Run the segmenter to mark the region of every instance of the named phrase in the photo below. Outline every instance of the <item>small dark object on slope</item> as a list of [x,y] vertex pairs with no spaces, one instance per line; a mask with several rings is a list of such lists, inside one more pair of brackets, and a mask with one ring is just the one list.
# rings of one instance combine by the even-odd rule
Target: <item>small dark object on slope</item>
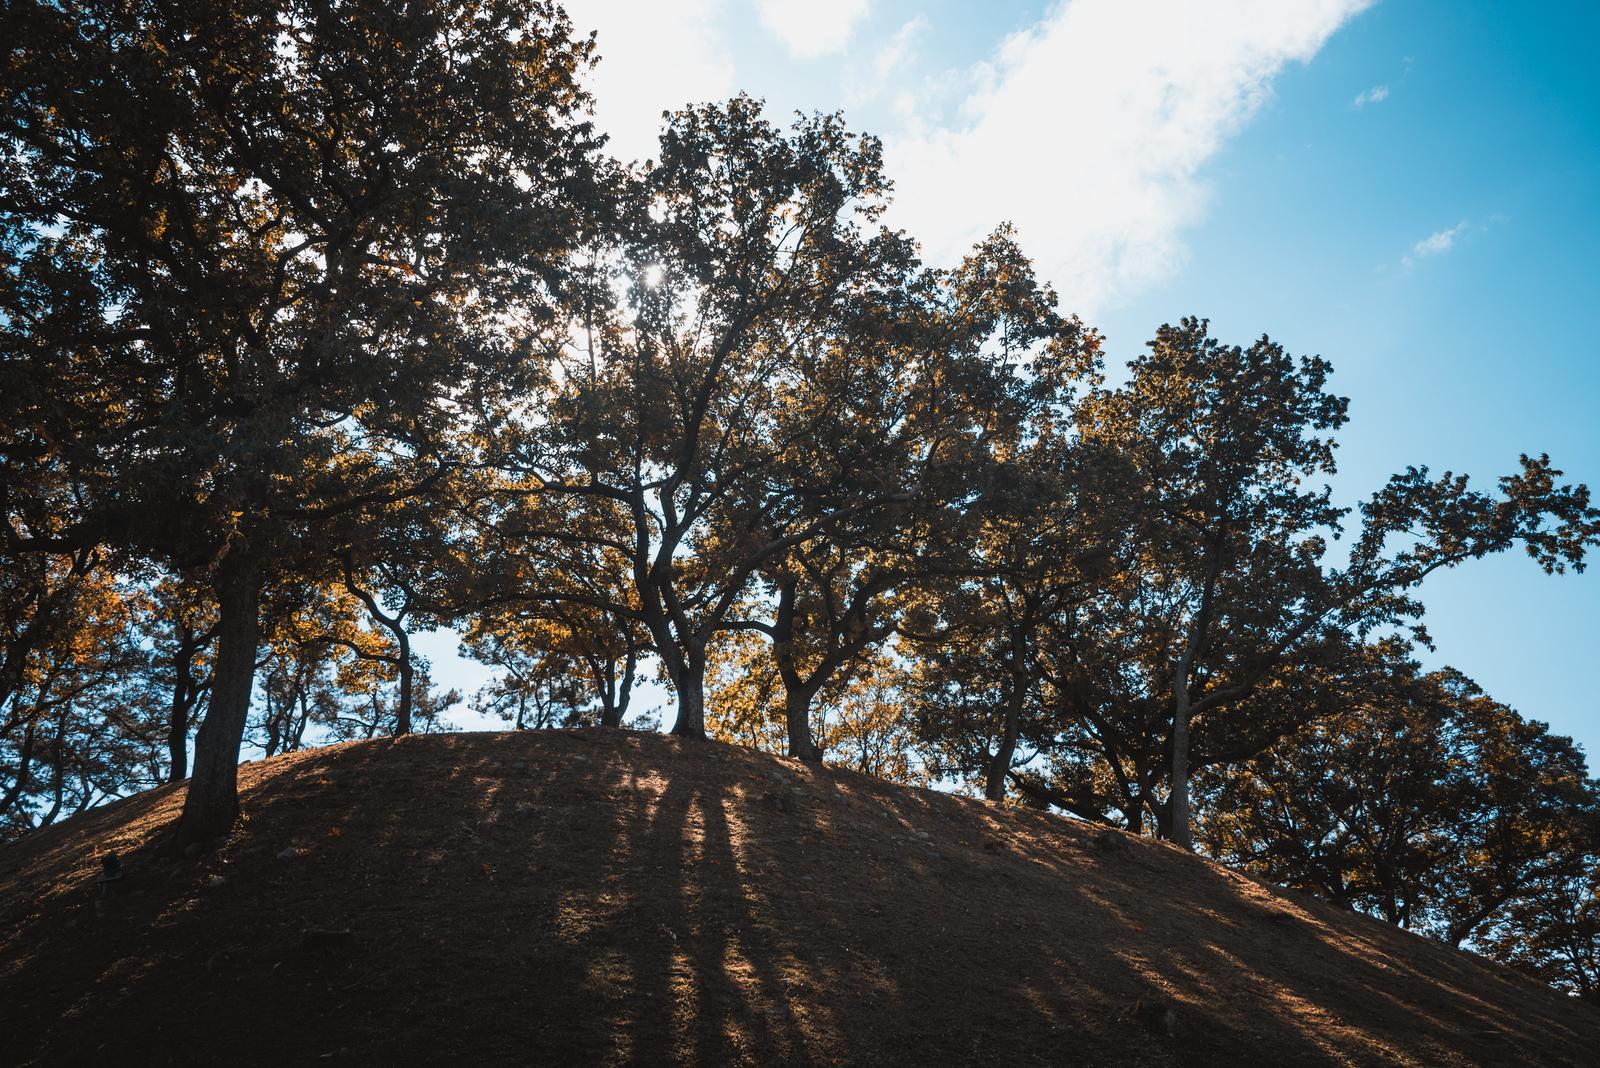
[[99,898],[109,898],[122,889],[122,882],[124,875],[120,856],[115,853],[109,853],[101,858],[102,869],[97,879]]
[[1130,1020],[1139,1024],[1152,1033],[1168,1038],[1178,1038],[1184,1033],[1183,1020],[1172,1004],[1158,999],[1139,999],[1122,1015],[1121,1019]]
[[353,932],[350,928],[334,929],[309,928],[302,932],[301,944],[302,948],[309,951],[328,950],[347,947],[353,941]]
[[1127,836],[1113,831],[1102,831],[1096,836],[1095,847],[1101,854],[1110,854],[1119,852],[1129,848],[1129,842]]

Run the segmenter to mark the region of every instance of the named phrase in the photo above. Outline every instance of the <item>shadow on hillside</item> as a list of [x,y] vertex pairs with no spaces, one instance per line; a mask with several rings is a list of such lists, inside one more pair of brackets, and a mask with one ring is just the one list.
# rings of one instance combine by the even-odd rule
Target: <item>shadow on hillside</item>
[[[714,749],[712,774],[686,774],[674,741],[652,739],[630,760],[554,762],[540,791],[547,797],[593,800],[586,814],[550,828],[535,852],[571,854],[569,893],[548,895],[546,909],[530,918],[539,960],[561,978],[547,985],[572,1020],[601,1012],[614,1045],[606,1054],[627,1061],[820,1063],[869,1036],[896,1059],[954,1058],[953,1063],[1102,1063],[1107,1031],[1144,1060],[1224,1064],[1265,1046],[1302,1065],[1403,1064],[1406,1050],[1460,1047],[1464,1026],[1492,1046],[1501,1006],[1469,992],[1452,954],[1428,954],[1431,980],[1377,943],[1327,923],[1269,898],[1241,901],[1238,885],[1193,858],[1132,847],[1104,856],[1086,850],[1089,833],[1048,830],[1060,852],[1023,843],[1000,859],[968,840],[978,822],[1005,834],[983,807],[785,766],[770,775],[744,755]],[[1324,1009],[1329,994],[1352,1015]],[[933,832],[927,846],[907,826]]]
[[[279,775],[258,767],[246,774],[246,825],[227,848],[194,864],[144,873],[149,892],[68,930],[62,909],[24,923],[0,973],[0,999],[19,1006],[19,1042],[49,1051],[40,1063],[72,1063],[98,1054],[97,1030],[167,1041],[195,1063],[295,1061],[349,1053],[407,1063],[444,1056],[490,1063],[1237,1065],[1576,1064],[1600,1025],[1544,991],[1463,955],[1236,877],[1186,855],[1066,821],[772,760],[741,750],[628,733],[557,732],[401,740],[298,754]],[[36,851],[28,879],[70,881],[82,917],[90,838],[114,826],[100,818]],[[132,802],[123,837],[153,836],[177,812],[174,797]],[[229,1020],[218,1036],[195,1033],[187,1019]]]

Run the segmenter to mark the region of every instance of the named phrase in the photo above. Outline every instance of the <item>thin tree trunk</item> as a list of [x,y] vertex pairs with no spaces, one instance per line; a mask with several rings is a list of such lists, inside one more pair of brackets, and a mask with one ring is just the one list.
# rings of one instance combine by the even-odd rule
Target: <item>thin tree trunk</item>
[[192,676],[193,659],[198,650],[198,643],[180,622],[181,635],[174,659],[175,680],[169,715],[168,732],[169,767],[168,782],[184,781],[188,773],[188,759],[187,742],[190,714],[195,703],[196,691]]
[[82,791],[72,815],[77,816],[94,806],[96,792],[86,770],[80,770],[79,780]]
[[290,748],[294,751],[298,751],[302,746],[304,734],[309,722],[310,711],[308,698],[303,684],[299,684],[297,688],[297,698],[299,713],[293,724],[293,730],[290,736],[292,744]]
[[30,774],[35,737],[35,724],[31,719],[26,727],[20,747],[18,770],[13,784],[0,799],[0,813],[9,810],[25,790]]
[[218,611],[218,646],[209,708],[195,739],[194,765],[184,807],[168,849],[182,850],[190,844],[208,842],[229,832],[238,814],[237,777],[238,755],[246,725],[252,692],[259,635],[259,607],[262,584],[261,563],[242,540],[231,545],[220,564],[216,584]]
[[1171,804],[1164,804],[1152,801],[1149,807],[1155,820],[1157,837],[1167,840],[1171,840]]
[[1189,728],[1190,706],[1188,696],[1187,671],[1178,674],[1175,687],[1174,718],[1172,740],[1171,788],[1168,806],[1169,818],[1168,837],[1185,850],[1193,851],[1189,782]]
[[639,652],[630,637],[624,664],[624,669],[615,703],[616,713],[616,726],[620,727],[630,705],[632,688],[636,680],[638,666]]
[[268,760],[278,753],[280,741],[280,735],[286,728],[286,719],[270,708],[270,695],[268,698],[269,706],[265,720],[267,735],[263,753]]
[[185,680],[181,676],[175,686],[169,714],[168,735],[169,767],[166,781],[174,783],[183,781],[187,777],[188,765],[187,740],[188,730],[188,705],[185,692]]
[[1029,686],[1027,672],[1031,657],[1026,631],[1014,626],[1012,632],[1012,654],[1009,669],[1011,680],[1011,691],[1007,696],[1002,737],[991,759],[986,777],[985,796],[990,802],[1000,802],[1004,800],[1020,731],[1020,719]]
[[1472,935],[1474,931],[1515,897],[1515,893],[1495,895],[1490,904],[1479,908],[1469,915],[1458,919],[1447,927],[1444,938],[1445,943],[1457,948]]
[[1005,723],[1002,737],[992,757],[986,774],[985,797],[992,802],[1002,802],[1005,798],[1007,784],[1019,734],[1021,705],[1026,692],[1018,680],[1007,700]]
[[412,712],[414,668],[410,650],[409,636],[405,628],[397,621],[392,629],[399,647],[399,690],[397,706],[395,737],[412,733]]
[[363,602],[371,619],[388,629],[396,641],[399,651],[397,666],[399,673],[395,737],[412,733],[412,686],[414,671],[410,651],[410,643],[405,621],[411,609],[412,596],[408,587],[402,587],[405,591],[405,599],[400,609],[391,616],[382,610],[375,595],[358,585],[354,578],[352,560],[347,556],[345,562],[345,587]]
[[628,648],[623,661],[620,678],[616,676],[614,661],[603,690],[602,727],[620,728],[628,707],[637,667],[638,653],[630,636],[628,640]]
[[63,705],[63,710],[59,721],[52,750],[54,767],[52,777],[53,805],[37,824],[40,828],[52,825],[59,813],[63,804],[65,771],[64,762],[65,755],[63,745],[67,722],[70,712],[71,704]]
[[1209,561],[1200,604],[1186,648],[1175,666],[1173,677],[1173,714],[1171,784],[1167,808],[1168,821],[1167,838],[1186,850],[1193,851],[1189,781],[1190,773],[1190,721],[1192,710],[1190,691],[1190,675],[1196,660],[1206,645],[1214,610],[1214,597],[1221,570],[1220,548],[1224,535],[1224,529],[1217,529],[1208,552]]

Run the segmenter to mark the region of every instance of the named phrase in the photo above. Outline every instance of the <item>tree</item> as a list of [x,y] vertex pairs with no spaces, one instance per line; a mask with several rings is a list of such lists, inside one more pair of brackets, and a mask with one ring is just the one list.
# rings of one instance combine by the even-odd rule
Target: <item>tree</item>
[[783,754],[786,742],[783,683],[761,636],[752,630],[736,629],[719,634],[708,649],[708,681],[711,700],[707,714],[708,734],[717,740],[764,752]]
[[[704,735],[704,677],[708,645],[761,567],[850,513],[889,505],[898,486],[803,508],[794,489],[776,478],[787,441],[826,411],[810,405],[798,424],[780,424],[783,394],[805,382],[816,353],[841,337],[884,328],[883,307],[898,300],[915,265],[909,240],[886,231],[868,232],[883,210],[886,187],[876,140],[850,135],[836,115],[798,119],[787,137],[763,119],[759,102],[740,96],[724,106],[707,105],[678,112],[662,135],[659,163],[645,169],[623,198],[625,231],[611,247],[596,251],[595,281],[573,327],[580,342],[567,350],[535,419],[507,438],[503,466],[527,494],[581,499],[606,509],[596,543],[633,588],[628,604],[600,603],[642,624],[678,696],[675,734]],[[619,302],[606,282],[614,279],[625,292]]]
[[821,761],[826,748],[818,744],[812,726],[812,707],[820,692],[837,678],[845,677],[862,654],[894,634],[894,613],[881,601],[907,579],[906,571],[862,553],[843,552],[838,545],[820,540],[796,549],[775,563],[770,580],[773,594],[770,620],[757,619],[758,604],[730,622],[730,629],[766,635],[767,647],[738,641],[740,671],[750,678],[749,654],[768,656],[781,692],[787,754],[808,761]]
[[470,635],[463,647],[476,659],[499,668],[501,673],[479,688],[473,699],[473,709],[485,716],[493,715],[511,723],[515,730],[538,730],[581,724],[589,707],[586,695],[578,685],[573,665],[563,657],[540,647],[527,647],[498,631],[487,631],[479,635]]
[[640,654],[636,625],[624,620],[614,627],[612,618],[585,605],[542,604],[540,614],[522,614],[512,611],[479,617],[470,625],[462,646],[471,657],[500,669],[500,677],[481,688],[475,700],[480,711],[507,719],[517,730],[593,724],[610,728],[620,727],[627,710]]
[[1504,916],[1479,943],[1488,954],[1593,1003],[1600,1003],[1600,850],[1592,844],[1580,863],[1559,875],[1537,893],[1524,896],[1509,907]]
[[0,778],[0,835],[8,837],[49,824],[61,815],[81,811],[132,784],[153,785],[161,780],[159,739],[165,718],[126,698],[147,667],[147,657],[137,641],[136,622],[148,610],[140,591],[101,568],[74,575],[72,562],[47,556],[44,576],[32,576],[50,584],[34,602],[49,612],[47,620],[33,617],[25,646],[11,664],[10,696],[0,714],[0,765],[9,781]]
[[[811,704],[824,689],[844,684],[853,669],[896,631],[895,602],[947,577],[973,573],[973,565],[952,542],[959,542],[972,514],[1013,505],[999,500],[994,487],[1021,473],[997,468],[1003,458],[1015,458],[1027,438],[1051,435],[1050,426],[1071,405],[1076,387],[1098,371],[1099,339],[1076,319],[1059,315],[1054,292],[1040,284],[1009,227],[1001,227],[977,246],[955,270],[926,273],[898,328],[867,330],[868,343],[849,335],[822,350],[799,384],[786,391],[778,421],[783,450],[779,477],[810,515],[822,501],[837,509],[838,520],[819,527],[816,536],[775,557],[762,571],[766,619],[751,607],[728,625],[765,633],[783,688],[789,754],[809,761],[823,758],[810,730]],[[867,499],[884,487],[900,487],[891,508],[850,512],[851,495]]]
[[1347,636],[1414,622],[1422,612],[1413,591],[1434,571],[1521,545],[1546,571],[1582,568],[1585,551],[1600,540],[1600,510],[1590,506],[1587,487],[1560,486],[1548,457],[1522,458],[1520,471],[1501,479],[1499,497],[1472,490],[1465,476],[1430,477],[1426,468],[1407,468],[1361,506],[1362,525],[1344,568],[1328,568],[1323,559],[1350,510],[1334,505],[1329,488],[1313,482],[1334,472],[1334,432],[1345,422],[1347,402],[1325,391],[1330,365],[1319,357],[1296,360],[1265,336],[1246,348],[1222,345],[1208,336],[1204,320],[1187,319],[1161,328],[1123,386],[1095,391],[1079,409],[1083,440],[1123,453],[1137,469],[1141,517],[1123,569],[1149,591],[1126,601],[1160,608],[1124,625],[1139,634],[1140,681],[1167,706],[1162,747],[1168,758],[1168,796],[1159,815],[1163,831],[1183,847],[1192,846],[1189,797],[1193,733],[1204,723],[1224,718],[1271,680],[1316,663],[1318,650],[1340,650]]
[[1441,938],[1449,944],[1477,943],[1484,928],[1517,902],[1546,893],[1566,880],[1581,876],[1600,825],[1600,785],[1589,777],[1584,753],[1569,738],[1551,734],[1545,724],[1524,719],[1512,709],[1489,697],[1459,673],[1446,671],[1447,682],[1461,692],[1458,736],[1469,757],[1468,818],[1458,833],[1465,843],[1464,856],[1443,870],[1447,878],[1440,899]]
[[1027,439],[998,454],[986,491],[970,506],[961,534],[967,556],[931,587],[922,607],[925,620],[910,632],[919,658],[911,677],[920,736],[936,745],[935,768],[942,773],[981,777],[986,798],[1001,802],[1018,768],[1030,762],[1052,733],[1052,718],[1042,695],[1050,647],[1072,640],[1067,632],[1079,608],[1103,587],[1111,550],[1125,521],[1119,499],[1125,473],[1114,455],[1099,455],[1057,429],[1064,406],[1050,406]]
[[[383,734],[398,736],[399,688],[373,685],[346,689],[347,697],[335,706],[328,736],[335,741],[364,740]],[[453,688],[441,691],[432,682],[430,665],[420,660],[414,672],[411,710],[412,729],[420,733],[449,729],[442,718],[450,708],[462,701],[462,694]]]
[[[1041,734],[1033,740],[1043,767],[1012,774],[1020,793],[1035,804],[1054,805],[1091,821],[1118,822],[1135,833],[1169,834],[1171,706],[1165,683],[1164,639],[1171,629],[1165,621],[1175,605],[1164,587],[1148,580],[1138,562],[1116,556],[1094,595],[1048,622],[1048,639],[1042,643]],[[1351,666],[1352,638],[1332,628],[1285,661],[1230,706],[1228,715],[1198,720],[1190,737],[1191,773],[1247,761],[1318,714]]]
[[269,596],[264,613],[264,650],[256,666],[262,700],[252,736],[267,757],[303,749],[311,727],[326,731],[337,723],[348,692],[369,693],[386,681],[382,667],[393,659],[383,638],[362,625],[364,614],[361,604],[338,584],[306,585]]
[[[930,779],[918,737],[905,707],[905,666],[889,652],[875,649],[870,655],[853,659],[847,671],[832,674],[808,709],[807,737],[815,737],[820,760],[894,782],[925,786]],[[712,647],[708,665],[710,696],[707,721],[712,738],[775,754],[792,752],[791,710],[779,670],[763,637],[754,630],[736,629],[721,634]]]
[[146,630],[154,651],[150,684],[167,695],[166,734],[169,782],[180,782],[188,777],[188,738],[205,706],[210,689],[211,652],[216,633],[215,611],[204,588],[197,583],[169,577],[157,581],[151,589],[154,605]]
[[[103,581],[110,564],[95,547],[80,547],[68,553],[19,553],[0,546],[0,722],[6,725],[1,737],[22,721],[17,705],[30,689],[34,658],[47,646],[69,635],[80,622],[80,597]],[[30,517],[36,529],[60,520],[41,508]]]
[[932,779],[911,718],[905,709],[904,666],[889,652],[878,650],[853,667],[849,680],[829,694],[826,716],[820,717],[818,733],[821,748],[830,755],[831,763],[892,782],[927,787]]
[[421,493],[450,465],[450,436],[464,408],[516,387],[547,322],[569,248],[581,241],[592,190],[592,139],[575,79],[593,51],[549,0],[508,0],[490,5],[233,0],[227,4],[79,2],[51,6],[26,0],[7,9],[6,111],[1,128],[0,343],[11,356],[0,373],[3,462],[74,486],[73,521],[46,529],[28,525],[28,501],[8,496],[5,535],[12,552],[68,551],[100,543],[124,547],[184,573],[207,573],[219,616],[212,689],[175,844],[221,835],[237,812],[235,765],[252,692],[262,589],[285,576],[291,546],[317,546],[332,517]]
[[[528,494],[492,482],[483,490],[487,504],[472,513],[475,536],[459,554],[453,575],[446,579],[459,615],[469,621],[465,649],[476,658],[504,669],[506,685],[520,677],[580,718],[578,709],[597,699],[601,727],[619,727],[626,716],[641,662],[651,649],[619,546],[609,537],[622,523],[614,502],[558,495]],[[588,694],[580,698],[576,680],[557,679],[562,674],[586,677]],[[515,722],[522,724],[527,708],[520,697]]]
[[1600,811],[1600,799],[1577,747],[1484,695],[1470,680],[1450,669],[1423,674],[1398,641],[1367,648],[1362,672],[1350,674],[1338,704],[1246,765],[1209,775],[1199,837],[1209,853],[1228,863],[1458,945],[1497,923],[1512,908],[1579,872]]

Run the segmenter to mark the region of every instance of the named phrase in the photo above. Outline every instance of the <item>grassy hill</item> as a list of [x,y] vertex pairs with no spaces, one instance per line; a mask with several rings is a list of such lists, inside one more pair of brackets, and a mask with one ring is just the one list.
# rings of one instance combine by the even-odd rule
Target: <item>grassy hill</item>
[[[623,731],[418,736],[331,747],[249,765],[241,770],[246,822],[221,849],[180,862],[158,862],[148,848],[181,806],[181,787],[160,789],[95,811],[0,852],[0,1062],[27,1064],[590,1063],[1012,1065],[1592,1065],[1600,1062],[1600,1012],[1482,960],[1299,895],[1276,890],[1169,847],[1047,815],[899,787],[730,747]],[[124,892],[97,906],[98,857],[111,850],[125,856]]]

